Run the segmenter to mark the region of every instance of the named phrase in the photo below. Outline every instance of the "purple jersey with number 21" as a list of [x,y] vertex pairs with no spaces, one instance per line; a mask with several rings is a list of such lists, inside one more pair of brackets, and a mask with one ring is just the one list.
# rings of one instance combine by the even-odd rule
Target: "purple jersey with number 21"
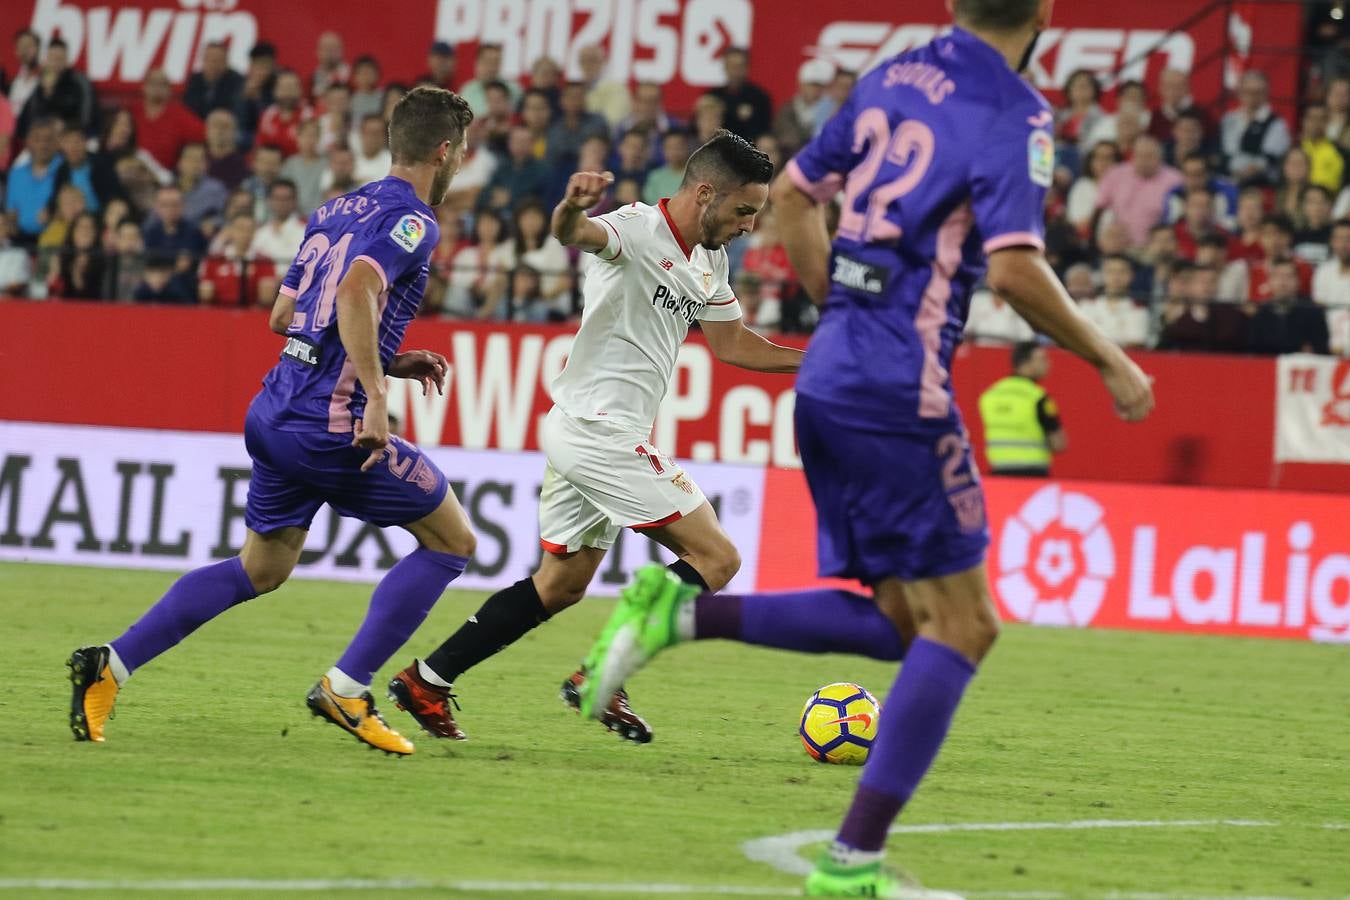
[[844,200],[831,259],[829,296],[796,384],[799,393],[828,403],[835,414],[858,425],[893,431],[926,431],[956,421],[949,374],[952,355],[965,323],[971,290],[984,271],[986,253],[1012,246],[1043,247],[1043,202],[1055,168],[1051,110],[1043,97],[1012,70],[1000,53],[961,28],[882,64],[860,80],[840,110],[787,167],[788,174],[805,193],[825,202],[843,188]]
[[268,374],[254,406],[274,428],[285,431],[317,431],[349,434],[364,408],[365,395],[339,338],[336,303],[338,285],[357,259],[369,264],[383,280],[378,337],[381,366],[387,369],[419,307],[427,278],[429,257],[439,238],[435,212],[418,198],[409,182],[396,177],[387,177],[323,204],[311,215],[301,247],[279,291],[295,299],[295,312],[280,360]]

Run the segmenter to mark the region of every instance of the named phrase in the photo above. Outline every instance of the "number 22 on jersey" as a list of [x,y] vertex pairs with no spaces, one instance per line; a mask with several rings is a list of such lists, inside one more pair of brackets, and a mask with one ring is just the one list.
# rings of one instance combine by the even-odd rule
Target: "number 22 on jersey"
[[[920,120],[906,119],[892,133],[887,115],[880,107],[868,107],[855,119],[853,151],[860,154],[866,146],[866,156],[848,175],[838,227],[839,236],[861,243],[896,240],[903,234],[900,226],[886,216],[891,204],[913,191],[926,175],[934,156],[935,138],[931,129]],[[902,168],[901,174],[893,180],[879,184],[876,179],[884,161]],[[859,204],[866,202],[865,211],[859,211]]]

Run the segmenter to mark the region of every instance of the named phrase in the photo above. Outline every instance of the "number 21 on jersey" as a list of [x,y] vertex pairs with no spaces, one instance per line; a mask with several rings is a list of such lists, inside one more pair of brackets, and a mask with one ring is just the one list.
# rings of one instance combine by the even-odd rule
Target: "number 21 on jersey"
[[[847,176],[844,201],[838,225],[838,235],[860,243],[895,240],[901,236],[902,228],[886,216],[891,204],[913,191],[926,175],[934,156],[935,140],[932,130],[920,120],[906,119],[892,133],[887,115],[880,107],[868,107],[855,119],[853,151],[858,154],[866,147],[866,155]],[[878,184],[877,177],[884,161],[902,168],[901,174],[893,180]],[[859,204],[866,202],[865,211],[859,211]]]

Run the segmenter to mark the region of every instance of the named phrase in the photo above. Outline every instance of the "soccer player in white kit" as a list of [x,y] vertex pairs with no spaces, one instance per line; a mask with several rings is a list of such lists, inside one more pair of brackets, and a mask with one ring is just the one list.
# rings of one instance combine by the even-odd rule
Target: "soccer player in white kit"
[[[722,130],[690,157],[679,192],[653,206],[637,203],[591,219],[586,216],[614,180],[610,173],[575,173],[552,217],[552,232],[561,242],[594,254],[584,285],[584,315],[565,368],[552,385],[554,403],[538,436],[548,461],[540,497],[540,538],[545,552],[537,572],[490,597],[474,616],[425,660],[417,660],[390,682],[390,696],[432,735],[461,740],[465,737],[449,710],[451,685],[461,674],[581,599],[621,528],[631,528],[655,539],[678,557],[668,568],[679,578],[706,591],[720,591],[738,571],[741,558],[701,490],[678,463],[650,442],[657,407],[670,386],[680,344],[697,321],[717,359],[754,371],[796,373],[803,351],[777,345],[748,329],[728,281],[727,242],[750,231],[767,200],[773,169],[768,157],[741,138]],[[621,687],[600,719],[607,728],[636,743],[651,741],[651,728],[631,710]],[[563,685],[563,698],[574,706],[585,672],[577,671]]]

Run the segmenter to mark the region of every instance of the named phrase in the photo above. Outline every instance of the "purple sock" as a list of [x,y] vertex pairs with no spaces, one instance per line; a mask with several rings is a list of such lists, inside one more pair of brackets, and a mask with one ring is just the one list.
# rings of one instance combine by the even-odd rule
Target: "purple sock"
[[853,802],[837,836],[838,842],[862,851],[881,851],[892,822],[915,790],[936,757],[964,691],[975,672],[975,666],[955,649],[925,638],[914,640],[882,711],[877,734]]
[[768,647],[812,653],[850,653],[887,661],[898,661],[905,656],[904,642],[892,623],[868,597],[843,590],[821,589],[779,594],[725,595],[702,594],[695,602],[695,634],[698,639],[725,638]]
[[448,584],[463,572],[468,562],[466,557],[418,548],[395,565],[378,584],[373,594],[365,620],[337,664],[342,673],[362,684],[369,684],[374,672],[401,648],[426,618]]
[[257,593],[244,569],[240,558],[236,556],[216,564],[191,571],[179,578],[163,597],[111,644],[130,673],[179,643],[199,627],[237,604],[256,597]]

